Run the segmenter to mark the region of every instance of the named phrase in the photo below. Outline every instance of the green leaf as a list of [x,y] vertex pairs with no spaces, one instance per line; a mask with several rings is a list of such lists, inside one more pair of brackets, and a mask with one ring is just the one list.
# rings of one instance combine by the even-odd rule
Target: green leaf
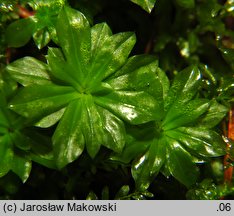
[[[2,97],[6,98],[4,100],[9,97],[12,96],[17,88],[17,83],[13,80],[9,74],[5,69],[5,67],[2,71],[0,67],[0,70],[0,100],[4,99],[2,98],[1,97]],[[3,104],[2,100],[0,103],[2,106]]]
[[49,42],[51,38],[49,31],[45,28],[44,28],[42,29],[41,29],[37,31],[33,34],[33,38],[35,43],[39,49],[41,49],[46,46]]
[[22,150],[26,151],[30,150],[31,146],[31,140],[29,138],[19,131],[15,130],[14,133],[11,133],[10,136],[12,140],[12,141],[16,147]]
[[220,47],[219,50],[220,50],[223,57],[230,65],[233,70],[234,68],[234,62],[233,64],[234,57],[234,53],[233,49],[226,48],[224,47]]
[[63,53],[57,48],[49,48],[48,54],[47,57],[48,64],[51,70],[51,74],[56,78],[61,81],[65,82],[65,83],[73,86],[76,90],[81,92],[82,90],[81,82],[76,77],[76,70],[64,60]]
[[11,12],[14,8],[15,4],[17,4],[17,1],[15,0],[1,0],[0,11],[2,13]]
[[34,130],[28,129],[24,131],[24,134],[31,139],[31,150],[29,156],[33,162],[34,160],[35,162],[51,169],[55,169],[57,168],[52,150],[52,146],[51,139],[41,134]]
[[102,200],[109,200],[110,199],[109,196],[109,188],[106,186],[105,186],[102,191],[102,197],[101,195]]
[[91,157],[95,156],[99,150],[102,143],[106,143],[104,139],[105,137],[105,131],[103,130],[104,126],[100,114],[99,114],[95,105],[92,96],[88,96],[86,97],[79,102],[82,103],[82,111],[81,109],[82,115],[82,120],[83,118],[82,125],[82,129],[80,128],[83,133],[84,138],[85,140],[87,151]]
[[166,159],[167,158],[166,162],[169,170],[172,175],[182,183],[188,187],[189,187],[195,183],[197,179],[198,175],[198,169],[194,163],[193,163],[191,155],[175,140],[168,138],[167,153]]
[[63,117],[59,123],[59,124],[52,138],[54,147],[54,153],[58,168],[62,168],[63,167],[67,164],[73,161],[83,152],[85,145],[85,140],[82,129],[81,131],[81,128],[83,128],[83,123],[84,123],[88,124],[89,123],[83,120],[84,118],[82,114],[82,104],[79,100],[75,100],[69,104],[65,112]]
[[95,24],[91,29],[91,58],[94,58],[96,56],[96,52],[103,46],[103,44],[107,38],[109,38],[112,34],[111,30],[107,24],[105,23]]
[[32,85],[37,84],[51,84],[50,77],[48,74],[48,66],[44,63],[32,57],[25,57],[15,61],[9,65],[7,66],[7,70],[12,77],[13,78],[18,82],[24,86]]
[[141,152],[146,152],[147,148],[150,146],[151,140],[150,142],[144,141],[133,141],[131,142],[126,142],[125,147],[121,153],[117,154],[113,154],[110,158],[111,160],[120,162],[125,164],[129,164],[132,160],[138,157],[143,153]]
[[[69,139],[67,142],[64,137],[61,138],[62,134],[59,134],[62,132],[67,138],[71,135],[64,134],[63,127],[67,127],[64,122],[69,122],[74,117],[72,113],[69,114],[72,116],[68,116],[67,111],[65,113],[54,135],[53,140],[55,144],[55,148],[59,148],[63,146],[63,142],[71,143],[72,146],[78,145],[75,149],[81,149],[81,154],[85,144],[88,152],[91,157],[95,157],[100,148],[101,144],[119,153],[123,149],[125,142],[125,132],[124,127],[122,122],[108,111],[98,107],[94,103],[92,96],[85,96],[79,100],[75,101],[77,111],[79,114],[79,116],[77,112],[77,122],[74,122],[74,127],[69,130],[69,134],[77,134],[77,138],[73,141]],[[71,158],[64,158],[62,159],[71,162]],[[69,105],[67,109],[69,109]],[[68,154],[65,155],[69,156]],[[73,139],[73,137],[70,138]],[[78,146],[81,145],[81,147]]]
[[152,142],[152,138],[154,137],[154,124],[155,123],[151,122],[150,123],[134,126],[128,127],[127,129],[127,133],[125,138],[125,142],[126,142],[123,150],[119,153],[117,153],[113,152],[110,156],[110,160],[116,161],[124,164],[128,164],[135,159],[140,157],[141,155],[145,153],[150,146]]
[[149,186],[154,177],[157,175],[165,160],[166,153],[166,149],[164,137],[160,139],[154,139],[147,152],[137,160],[134,163],[132,167],[132,175],[136,183],[136,187],[139,191],[143,191],[147,189]]
[[164,80],[165,76],[164,72],[160,70],[157,66],[157,61],[154,56],[140,55],[131,57],[121,69],[107,80],[109,85],[116,90],[126,91],[130,90],[139,91],[145,91],[149,94],[153,96],[157,102],[155,108],[154,114],[156,119],[160,119],[163,115],[164,110],[163,107],[163,96],[167,91],[167,80]]
[[87,72],[89,67],[88,68],[90,58],[91,42],[91,32],[89,24],[87,20],[83,14],[78,11],[68,7],[64,7],[59,14],[57,22],[57,27],[56,27],[59,43],[62,47],[64,53],[67,60],[68,64],[72,66],[73,70],[78,71],[73,74],[77,82],[83,81]]
[[107,79],[107,81],[110,86],[116,90],[132,90],[145,91],[150,94],[156,97],[160,95],[157,99],[161,99],[162,93],[162,89],[159,82],[158,73],[157,75],[158,70],[158,66],[157,61],[154,56],[142,55],[137,55],[139,56],[134,56],[128,59],[128,60],[122,68],[116,73],[114,75]]
[[98,200],[98,198],[96,194],[92,191],[90,191],[86,198],[86,200]]
[[[222,196],[219,190],[221,189],[219,188],[214,184],[212,179],[204,179],[200,184],[195,187],[194,187],[187,192],[186,197],[187,199],[196,200],[219,200]],[[220,186],[223,187],[225,187],[225,185]]]
[[203,99],[196,99],[194,100],[193,100],[184,105],[180,104],[177,106],[173,106],[173,109],[170,109],[165,118],[163,121],[162,125],[164,130],[170,130],[181,126],[184,125],[184,126],[190,123],[194,123],[200,116],[208,110],[209,106],[209,100]]
[[204,117],[198,120],[198,125],[204,127],[208,128],[212,128],[218,124],[226,115],[228,111],[228,109],[227,107],[223,105],[218,103],[216,100],[212,100],[208,111]]
[[[31,145],[30,141],[27,136],[24,135],[19,129],[23,128],[25,119],[22,118],[7,109],[7,105],[4,96],[0,93],[0,98],[1,102],[0,109],[0,177],[2,177],[8,173],[11,170],[21,177],[22,181],[25,182],[29,176],[30,170],[28,166],[32,162],[26,158],[24,152],[27,154],[30,149]],[[22,152],[23,157],[18,157],[15,152]]]
[[182,7],[187,9],[192,8],[196,7],[195,6],[195,0],[176,0],[177,4]]
[[[6,115],[6,111],[7,112],[5,108],[6,107],[1,107],[0,105],[0,125],[2,128],[6,128],[9,127],[9,121]],[[2,103],[1,104],[2,106]]]
[[[36,13],[32,16],[28,18],[20,19],[14,22],[9,25],[6,31],[6,37],[9,47],[20,47],[25,45],[29,41],[32,36],[38,48],[41,49],[48,44],[51,38],[57,43],[57,39],[55,35],[55,22],[58,14],[61,9],[66,2],[63,0],[58,0],[48,1],[42,0],[44,1],[27,1],[26,3],[32,7]],[[15,5],[16,7],[16,2]]]
[[180,104],[184,104],[193,98],[197,91],[201,83],[201,76],[200,72],[197,67],[192,67],[192,66],[187,68],[180,72],[179,73],[175,78],[169,91],[168,94],[167,98],[165,100],[165,110],[173,109],[173,106],[177,106]]
[[116,200],[121,199],[125,197],[129,194],[130,190],[130,187],[127,185],[123,185],[116,194],[114,199]]
[[151,12],[155,4],[156,0],[131,0],[132,2],[138,5],[143,8],[143,9],[149,13]]
[[2,177],[8,173],[11,170],[17,174],[21,178],[24,183],[29,176],[31,168],[31,160],[27,157],[31,147],[31,142],[30,138],[25,135],[22,131],[25,126],[25,118],[21,117],[7,109],[6,97],[5,99],[4,95],[1,90],[0,94],[0,98],[1,102],[0,107],[0,177]]
[[124,123],[117,117],[113,114],[107,110],[99,107],[97,107],[97,111],[98,111],[101,118],[102,123],[103,127],[104,135],[105,137],[103,145],[110,149],[111,149],[115,152],[121,152],[125,144],[125,130]]
[[6,36],[7,42],[9,47],[20,47],[25,45],[30,39],[35,29],[35,23],[33,19],[31,18],[26,18],[24,19],[20,19],[10,24],[7,28],[6,32]]
[[118,70],[126,61],[135,43],[135,35],[131,32],[125,32],[123,33],[119,33],[109,37],[105,40],[104,41],[101,47],[95,51],[95,57],[92,58],[92,61],[90,69],[90,73],[89,80],[92,76],[92,82],[99,82]]
[[6,135],[4,136],[0,136],[0,169],[0,177],[4,176],[5,175],[9,172],[11,168],[14,155],[14,153],[12,149],[12,146],[10,142],[10,137]]
[[63,115],[65,111],[66,108],[63,108],[47,116],[42,118],[42,119],[35,124],[35,126],[41,127],[43,128],[47,128],[53,125],[59,121]]
[[223,155],[225,152],[225,144],[221,137],[215,132],[206,128],[192,127],[181,127],[173,131],[168,131],[167,134],[168,136],[177,140],[181,142],[184,146],[195,154],[195,155],[198,154],[204,157],[215,157]]
[[72,100],[80,96],[75,92],[74,92],[73,88],[66,86],[59,86],[52,84],[50,85],[41,85],[29,86],[21,90],[15,98],[10,103],[9,107],[16,112],[26,117],[30,117],[30,118],[38,120],[44,116],[46,116],[59,110],[64,107]]
[[163,98],[162,101],[166,101],[165,100],[168,94],[170,88],[170,84],[169,80],[164,71],[159,68],[157,68],[157,72],[158,78],[160,82],[160,84],[162,87],[162,92],[163,90],[162,97]]
[[14,155],[14,157],[11,169],[12,169],[12,171],[18,175],[21,179],[24,184],[27,180],[30,174],[32,166],[31,161],[26,159],[26,158],[18,156],[19,155]]
[[143,91],[139,92],[129,91],[118,91],[111,93],[103,97],[99,97],[95,98],[95,102],[100,106],[105,108],[112,112],[116,115],[124,120],[134,124],[144,123],[154,119],[153,114],[155,110],[155,103],[152,97],[144,92]]
[[234,91],[234,79],[233,77],[229,75],[229,76],[222,77],[220,86],[219,87],[217,90],[219,93],[218,98],[216,99],[227,100],[232,100],[233,96],[232,98]]
[[66,0],[30,0],[32,1],[27,1],[27,2],[34,10],[38,10],[46,8],[49,10],[50,10],[55,13],[58,12],[59,9],[64,5],[65,1]]
[[48,29],[48,31],[50,35],[51,40],[56,44],[59,44],[56,30],[54,26],[49,26]]
[[31,153],[30,156],[31,160],[39,164],[41,164],[41,165],[51,169],[57,169],[57,167],[55,161],[53,152],[52,152],[45,154]]

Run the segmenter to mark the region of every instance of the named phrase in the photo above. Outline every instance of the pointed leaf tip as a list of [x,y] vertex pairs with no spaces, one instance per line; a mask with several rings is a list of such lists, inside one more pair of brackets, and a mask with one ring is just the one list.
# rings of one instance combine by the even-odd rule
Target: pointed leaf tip
[[151,12],[156,2],[156,0],[131,0],[132,2],[138,5],[142,8],[149,13]]

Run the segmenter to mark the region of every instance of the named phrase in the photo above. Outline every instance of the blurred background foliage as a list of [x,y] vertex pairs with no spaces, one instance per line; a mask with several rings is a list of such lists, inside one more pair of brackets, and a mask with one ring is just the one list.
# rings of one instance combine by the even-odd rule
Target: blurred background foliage
[[[171,79],[180,71],[187,66],[194,64],[198,65],[203,75],[203,88],[199,93],[210,99],[214,98],[231,109],[234,99],[234,0],[150,0],[146,1],[134,0],[67,0],[68,4],[84,13],[89,20],[91,24],[106,22],[110,26],[114,33],[125,31],[135,31],[137,38],[137,43],[131,54],[149,53],[156,55],[159,60],[159,65]],[[109,159],[110,152],[106,149],[102,149],[94,160],[84,153],[78,160],[59,171],[47,168],[33,162],[31,175],[24,185],[12,171],[0,179],[0,199],[7,199],[222,199],[234,199],[234,188],[233,183],[224,183],[224,174],[223,158],[212,159],[207,163],[198,165],[201,172],[199,182],[193,187],[188,189],[172,177],[167,178],[159,174],[147,191],[134,191],[134,180],[132,179],[130,166],[116,163]],[[32,0],[0,0],[0,71],[3,71],[6,64],[20,57],[30,55],[43,60],[48,47],[56,42],[56,36],[54,32],[53,21],[57,8],[53,8],[52,13],[48,13],[47,8],[49,1],[43,0],[36,1]],[[28,35],[26,41],[19,41],[19,48],[9,48],[10,44],[15,42],[15,35],[11,36],[12,32],[7,26],[26,17],[22,13],[22,9],[26,9],[36,22],[26,31]],[[222,133],[227,135],[228,118],[216,128]],[[53,128],[47,129],[38,129],[40,133],[50,137]],[[230,151],[231,159],[234,158],[233,145]],[[59,7],[66,1],[60,1]],[[233,166],[233,159],[228,165]]]

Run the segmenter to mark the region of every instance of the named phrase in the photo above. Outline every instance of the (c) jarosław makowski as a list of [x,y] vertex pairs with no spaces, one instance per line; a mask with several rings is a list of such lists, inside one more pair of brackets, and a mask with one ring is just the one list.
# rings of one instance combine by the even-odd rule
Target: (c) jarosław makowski
[[105,204],[90,204],[82,202],[83,203],[74,203],[76,202],[70,203],[65,204],[67,205],[61,204],[53,204],[49,203],[45,204],[28,204],[24,202],[20,207],[19,210],[25,212],[29,211],[31,212],[50,211],[71,211],[69,212],[76,211],[108,211],[113,212],[111,211],[116,211],[117,209],[116,203],[111,203],[109,202]]

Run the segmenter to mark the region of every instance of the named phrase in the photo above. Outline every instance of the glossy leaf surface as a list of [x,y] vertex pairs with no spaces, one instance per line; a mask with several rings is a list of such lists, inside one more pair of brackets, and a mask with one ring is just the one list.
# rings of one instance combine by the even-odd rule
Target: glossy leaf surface
[[133,2],[143,8],[143,9],[149,13],[150,13],[153,8],[156,1],[157,0],[130,0]]
[[55,42],[57,42],[57,37],[55,33],[55,26],[56,18],[59,12],[65,3],[65,0],[37,1],[32,0],[27,3],[32,7],[33,11],[34,10],[30,17],[25,18],[17,20],[13,22],[7,27],[6,36],[7,42],[9,47],[20,47],[25,45],[33,37],[35,43],[40,50],[49,43],[51,39]]
[[[5,80],[0,80],[4,84],[0,88],[0,149],[0,176],[2,177],[6,175],[10,171],[12,171],[21,178],[22,182],[26,182],[30,174],[32,165],[32,158],[30,155],[32,146],[36,144],[41,141],[35,139],[35,136],[30,137],[29,135],[25,133],[24,127],[26,127],[27,123],[25,119],[9,110],[6,103],[7,95],[11,95],[12,88],[14,81],[8,82]],[[43,136],[39,137],[42,138]]]
[[200,119],[198,119],[198,124],[202,126],[202,127],[211,128],[215,126],[224,118],[228,111],[228,108],[225,106],[219,103],[215,100],[213,100],[210,102],[210,106],[208,111],[204,117]]
[[[0,199],[86,199],[163,199],[228,199],[233,197],[233,185],[223,183],[230,182],[234,156],[234,144],[230,138],[231,134],[232,110],[227,114],[234,102],[234,35],[233,30],[234,0],[161,0],[157,1],[123,0],[119,1],[93,0],[0,0],[0,138],[1,142],[0,161],[1,172],[0,185]],[[10,48],[7,39],[14,38],[14,44],[26,44],[21,48]],[[65,1],[76,10],[65,11],[59,16]],[[72,34],[75,38],[66,55],[63,44],[70,44]],[[30,32],[26,24],[29,19],[33,21],[34,31]],[[26,23],[18,29],[9,27],[16,25],[19,20]],[[81,27],[79,19],[71,19],[69,13],[84,20]],[[66,34],[64,43],[58,40],[57,32],[61,38]],[[139,114],[138,118],[131,118],[134,110]],[[10,62],[7,73],[3,67]],[[146,53],[128,58],[129,52],[132,55]],[[137,36],[130,32],[118,33],[120,31],[133,31]],[[181,70],[190,65],[186,73]],[[30,162],[33,169],[30,175]],[[76,44],[83,48],[76,49]],[[122,110],[131,112],[123,114]],[[139,101],[134,100],[137,94]],[[148,112],[146,117],[142,112]],[[75,139],[80,135],[80,141]],[[226,158],[221,157],[225,152]],[[229,147],[225,147],[224,140]],[[11,104],[13,110],[9,110]]]
[[167,142],[168,146],[167,151],[167,167],[169,170],[172,176],[173,176],[188,187],[195,183],[196,180],[198,176],[198,169],[195,164],[194,162],[193,164],[192,158],[189,152],[184,149],[182,145],[176,140],[173,140],[169,138],[167,138]]
[[35,24],[33,20],[31,18],[27,18],[25,19],[21,19],[14,22],[8,26],[6,33],[7,42],[10,47],[19,47],[23,46],[27,43],[28,43],[33,33],[35,28]]
[[13,151],[11,147],[11,144],[9,136],[5,135],[0,137],[0,152],[1,156],[0,167],[0,177],[4,176],[5,175],[10,171],[14,155]]
[[[166,168],[167,172],[173,176],[182,183],[188,187],[192,185],[196,182],[198,175],[198,170],[194,162],[196,158],[203,158],[220,156],[225,153],[225,145],[223,140],[218,133],[211,129],[221,121],[228,109],[215,101],[210,101],[206,99],[198,98],[196,95],[201,85],[201,75],[199,69],[190,67],[180,72],[174,80],[171,86],[164,96],[159,98],[164,98],[164,115],[161,115],[160,121],[156,120],[153,131],[153,139],[145,141],[146,148],[140,148],[138,140],[130,140],[130,144],[127,144],[122,156],[112,157],[113,160],[125,161],[125,154],[131,158],[131,156],[137,158],[133,164],[132,169],[132,174],[135,180],[138,190],[146,190],[151,182],[159,172]],[[213,111],[214,107],[218,108],[218,113]],[[159,97],[159,94],[155,94],[155,100]],[[135,147],[140,151],[131,151]],[[206,121],[212,121],[211,125]]]
[[27,158],[20,157],[16,155],[15,154],[13,163],[12,167],[12,171],[15,173],[21,178],[22,182],[25,182],[28,178],[31,171],[31,169],[32,165],[31,160],[25,159]]
[[[18,82],[24,86],[26,86],[34,84],[49,84],[51,83],[50,78],[47,72],[48,68],[48,66],[42,62],[34,58],[30,57],[25,57],[23,58],[18,60],[8,66],[8,71],[10,71],[12,78],[13,78]],[[28,67],[30,67],[30,71],[27,71]]]
[[[39,126],[51,126],[61,119],[53,136],[54,152],[57,162],[58,167],[60,168],[73,161],[82,153],[85,148],[91,157],[95,157],[102,144],[116,152],[121,152],[125,144],[125,130],[123,120],[133,124],[140,124],[154,119],[154,114],[160,107],[154,99],[152,92],[147,93],[144,90],[148,84],[148,80],[156,75],[157,66],[157,62],[154,57],[136,56],[131,58],[140,62],[137,67],[128,61],[128,56],[135,43],[135,35],[129,32],[112,35],[111,31],[107,25],[103,23],[95,25],[91,28],[86,18],[82,13],[68,7],[64,7],[59,14],[56,29],[58,36],[59,43],[62,49],[54,48],[49,49],[47,57],[47,65],[30,57],[18,60],[8,66],[8,71],[16,81],[25,86],[10,103],[10,108],[21,115],[31,119]],[[125,79],[124,83],[118,84],[119,79]],[[24,75],[29,71],[31,71],[25,80]],[[133,82],[128,81],[132,78]]]
[[133,178],[134,178],[136,182],[136,186],[140,191],[143,190],[143,191],[148,188],[150,183],[156,176],[160,170],[165,161],[166,150],[165,145],[166,143],[164,138],[160,138],[162,139],[157,139],[153,140],[148,150],[144,155],[140,157],[140,159],[136,161],[133,165],[132,172]]
[[73,89],[74,88],[63,86],[59,86],[52,84],[48,85],[31,85],[26,88],[22,89],[18,94],[12,101],[10,105],[11,109],[26,117],[30,117],[34,119],[39,119],[52,113],[57,111],[66,106],[68,102],[79,97]]

